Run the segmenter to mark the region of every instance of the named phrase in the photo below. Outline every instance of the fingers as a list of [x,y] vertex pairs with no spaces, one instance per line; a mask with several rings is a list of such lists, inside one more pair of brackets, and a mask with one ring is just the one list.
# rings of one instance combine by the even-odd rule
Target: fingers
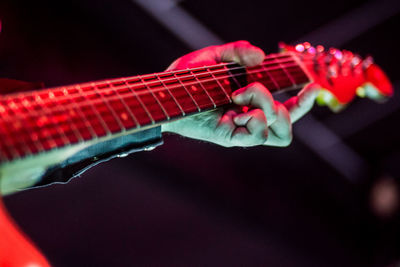
[[275,102],[272,95],[262,84],[258,83],[254,83],[237,90],[232,95],[232,99],[235,104],[242,106],[250,106],[254,108],[259,108],[264,111],[265,115],[268,119],[268,125],[273,124],[276,119],[277,113]]
[[222,62],[230,62],[232,61],[245,66],[254,66],[259,64],[263,61],[265,57],[265,53],[259,48],[252,45],[247,41],[237,41],[216,47],[217,51],[216,55],[218,56],[217,61]]
[[235,116],[233,120],[237,127],[232,134],[231,140],[234,144],[242,146],[252,146],[264,144],[267,141],[268,133],[267,119],[264,113],[261,109],[255,109]]
[[318,84],[312,83],[303,88],[298,94],[297,96],[293,97],[286,101],[283,104],[289,112],[291,119],[292,124],[302,117],[308,112],[310,111],[313,106],[315,100],[321,88]]
[[276,101],[277,111],[277,116],[275,121],[270,127],[268,138],[265,144],[266,145],[283,147],[288,146],[291,142],[293,137],[292,132],[292,124],[290,115],[288,111],[284,105]]
[[289,113],[285,106],[277,101],[275,104],[277,108],[276,120],[271,126],[267,127],[267,118],[261,109],[254,109],[245,113],[239,114],[234,116],[233,119],[236,129],[233,131],[231,139],[232,144],[236,146],[247,146],[265,145],[283,147],[288,146],[291,142],[293,137],[292,134],[292,125]]

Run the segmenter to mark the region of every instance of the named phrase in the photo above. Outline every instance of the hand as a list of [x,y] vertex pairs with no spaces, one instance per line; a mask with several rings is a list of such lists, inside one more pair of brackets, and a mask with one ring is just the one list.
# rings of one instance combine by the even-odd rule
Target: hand
[[[237,105],[232,108],[215,110],[168,123],[162,126],[162,132],[171,132],[192,138],[212,142],[226,147],[239,146],[246,147],[259,145],[286,146],[290,144],[292,139],[292,124],[307,113],[312,107],[320,87],[315,84],[308,85],[295,96],[283,103],[274,100],[270,92],[261,83],[252,83],[232,93],[233,103]],[[264,59],[265,55],[262,50],[245,41],[238,41],[224,45],[208,47],[183,56],[172,63],[168,70],[174,70],[204,66],[233,61],[244,66],[254,66],[260,64]],[[248,111],[243,111],[242,106],[250,107]]]

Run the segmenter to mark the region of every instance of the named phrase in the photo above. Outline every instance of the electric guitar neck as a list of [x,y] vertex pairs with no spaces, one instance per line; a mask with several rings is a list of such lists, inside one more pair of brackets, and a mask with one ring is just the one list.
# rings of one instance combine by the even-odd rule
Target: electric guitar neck
[[[348,51],[332,50],[326,51],[320,46],[315,48],[306,43],[294,47],[283,45],[281,53],[267,55],[262,64],[254,67],[245,67],[232,63],[226,63],[210,66],[106,80],[26,92],[7,94],[0,97],[0,190],[5,193],[34,184],[47,169],[77,152],[93,144],[153,127],[174,120],[215,109],[232,103],[231,92],[253,82],[260,82],[272,92],[300,89],[310,82],[317,82],[325,88],[319,99],[319,103],[327,105],[333,110],[337,110],[349,103],[356,94],[376,94],[382,97],[389,97],[392,92],[391,84],[384,74],[370,59],[364,60]],[[361,87],[366,84],[374,85],[369,87]]]

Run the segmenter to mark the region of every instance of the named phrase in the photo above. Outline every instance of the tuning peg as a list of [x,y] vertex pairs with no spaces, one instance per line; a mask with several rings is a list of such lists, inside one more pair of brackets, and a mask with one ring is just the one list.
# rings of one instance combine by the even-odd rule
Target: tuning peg
[[306,50],[312,47],[310,43],[308,42],[304,42],[303,45]]
[[317,45],[316,48],[317,53],[323,53],[325,49],[324,46],[320,45]]
[[364,70],[368,68],[368,67],[374,63],[374,61],[372,56],[368,56],[363,60],[362,65]]
[[351,60],[351,65],[353,68],[360,64],[362,60],[362,59],[359,55],[355,55]]
[[312,46],[310,46],[307,50],[308,53],[312,55],[316,55],[316,48]]
[[330,65],[332,61],[333,58],[332,53],[331,55],[330,53],[326,55],[324,59],[324,61],[326,65]]
[[327,79],[331,80],[331,78],[336,78],[338,75],[336,66],[330,66],[327,71]]
[[295,50],[298,52],[302,53],[306,50],[303,44],[298,44],[295,46]]

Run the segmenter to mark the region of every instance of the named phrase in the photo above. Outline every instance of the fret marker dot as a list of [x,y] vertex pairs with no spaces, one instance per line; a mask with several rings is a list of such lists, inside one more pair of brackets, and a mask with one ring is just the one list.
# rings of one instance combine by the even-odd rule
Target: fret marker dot
[[191,89],[192,91],[196,92],[197,91],[197,87],[193,85],[192,84]]
[[53,99],[55,96],[53,92],[49,92],[48,94],[50,99]]
[[159,92],[159,96],[162,98],[166,97],[165,96],[165,93],[163,92]]
[[128,120],[128,115],[125,113],[121,113],[120,115],[123,121],[124,119],[124,121]]
[[264,77],[263,76],[261,73],[257,73],[257,77],[260,78]]
[[224,82],[224,84],[229,85],[230,83],[228,79],[225,79]]

